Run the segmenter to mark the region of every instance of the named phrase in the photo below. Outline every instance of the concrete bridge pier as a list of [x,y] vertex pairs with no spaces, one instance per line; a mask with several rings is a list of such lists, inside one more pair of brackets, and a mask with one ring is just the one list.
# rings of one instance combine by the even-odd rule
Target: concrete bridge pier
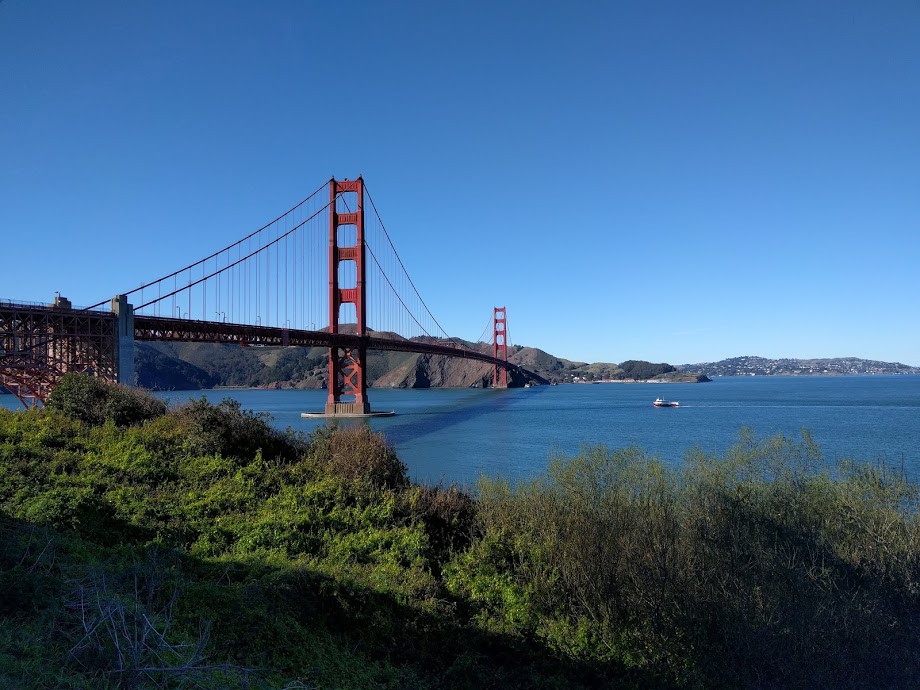
[[117,316],[117,336],[115,341],[116,349],[115,355],[117,376],[117,381],[124,385],[133,386],[135,382],[134,356],[135,352],[134,329],[134,317],[133,306],[128,303],[126,295],[116,295],[111,301],[111,311]]

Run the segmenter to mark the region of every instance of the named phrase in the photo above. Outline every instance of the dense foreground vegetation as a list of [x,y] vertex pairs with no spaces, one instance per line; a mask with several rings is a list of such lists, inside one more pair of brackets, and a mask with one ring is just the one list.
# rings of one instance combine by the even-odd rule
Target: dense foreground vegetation
[[876,467],[827,468],[810,440],[743,438],[724,458],[692,454],[680,469],[669,468],[635,449],[588,448],[574,458],[552,458],[546,476],[519,484],[483,479],[473,497],[455,488],[416,486],[385,440],[363,428],[322,430],[308,438],[278,432],[229,401],[214,406],[202,400],[171,409],[142,394],[80,377],[67,378],[44,410],[0,413],[0,688],[303,688],[906,687],[920,683],[920,533],[916,485]]

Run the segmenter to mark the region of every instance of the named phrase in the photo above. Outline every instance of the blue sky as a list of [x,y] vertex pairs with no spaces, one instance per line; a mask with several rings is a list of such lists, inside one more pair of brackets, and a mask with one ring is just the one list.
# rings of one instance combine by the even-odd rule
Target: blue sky
[[854,356],[920,365],[920,323],[916,282],[920,234],[920,6],[916,1],[856,2],[463,2],[236,2],[2,0],[0,12],[0,299],[45,301],[59,291],[80,305],[96,302],[196,260],[260,227],[330,178],[363,175],[412,278],[439,321],[453,335],[476,338],[494,306],[507,306],[510,340],[579,361],[646,360],[689,363],[749,354],[771,357]]

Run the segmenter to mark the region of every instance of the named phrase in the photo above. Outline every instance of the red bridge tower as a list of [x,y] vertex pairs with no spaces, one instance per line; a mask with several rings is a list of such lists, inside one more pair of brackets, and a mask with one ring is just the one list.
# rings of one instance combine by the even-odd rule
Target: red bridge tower
[[[329,348],[329,369],[328,392],[325,415],[370,415],[370,405],[367,398],[366,370],[367,348],[365,340],[366,332],[366,276],[364,232],[364,187],[363,178],[359,176],[355,181],[338,181],[333,178],[330,182],[330,228],[329,265],[330,333],[340,334],[339,325],[340,312],[342,304],[354,304],[356,313],[356,339],[354,345],[333,347]],[[347,287],[340,286],[340,265],[353,261],[357,284]],[[339,194],[354,192],[357,198],[355,210],[340,213],[337,206]],[[350,233],[338,233],[342,226],[355,226],[355,245],[341,246],[340,242]],[[341,401],[342,395],[353,396],[353,401]]]
[[[506,307],[495,307],[493,311],[493,357],[507,361],[507,342]],[[508,384],[507,377],[507,369],[496,364],[493,364],[493,388],[507,388]]]

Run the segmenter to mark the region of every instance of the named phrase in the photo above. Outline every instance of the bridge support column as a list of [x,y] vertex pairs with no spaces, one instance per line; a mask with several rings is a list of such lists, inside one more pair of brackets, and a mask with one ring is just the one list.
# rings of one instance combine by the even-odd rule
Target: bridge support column
[[[356,312],[355,334],[360,339],[356,345],[329,347],[329,373],[327,402],[325,408],[325,415],[368,415],[372,413],[367,399],[366,372],[367,349],[364,340],[366,336],[366,276],[364,230],[364,195],[363,178],[352,181],[330,180],[329,302],[330,306],[330,334],[341,334],[339,321],[342,304],[353,304]],[[350,262],[354,263],[353,270],[344,271],[347,275],[356,274],[355,286],[340,286],[340,267]],[[354,211],[350,205],[344,212],[339,212],[339,195],[353,192],[356,197]],[[345,241],[346,234],[355,236],[355,243],[351,245],[339,244]],[[340,228],[354,226],[354,232],[340,232]],[[353,400],[342,401],[342,396],[351,396]]]
[[130,386],[134,385],[135,379],[134,355],[135,351],[134,330],[134,314],[132,305],[128,303],[126,295],[117,295],[111,301],[111,311],[117,316],[117,332],[115,341],[116,351],[116,373],[118,383]]
[[[507,344],[506,307],[495,307],[493,311],[493,357],[507,361]],[[507,373],[507,369],[494,364],[493,367],[493,388],[508,388]]]

